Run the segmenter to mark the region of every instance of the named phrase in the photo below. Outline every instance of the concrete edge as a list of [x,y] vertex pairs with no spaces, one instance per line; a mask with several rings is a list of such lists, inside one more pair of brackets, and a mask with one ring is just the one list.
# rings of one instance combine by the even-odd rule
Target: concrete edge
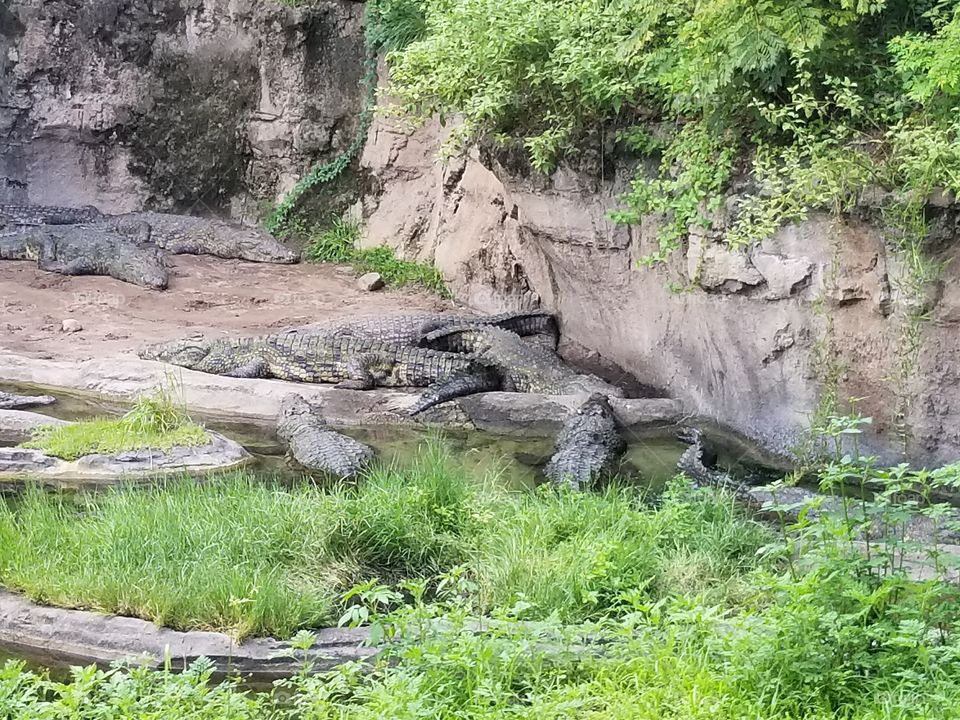
[[54,669],[81,664],[107,665],[114,662],[127,662],[156,669],[161,668],[168,662],[174,670],[181,670],[200,657],[210,658],[219,674],[239,674],[254,684],[265,684],[300,672],[305,660],[312,664],[314,671],[325,671],[347,662],[368,660],[377,654],[377,649],[362,646],[369,634],[365,628],[350,629],[328,628],[315,631],[317,642],[308,652],[293,650],[288,642],[267,638],[252,638],[239,643],[227,634],[204,631],[176,631],[142,619],[39,605],[16,593],[0,589],[0,650]]

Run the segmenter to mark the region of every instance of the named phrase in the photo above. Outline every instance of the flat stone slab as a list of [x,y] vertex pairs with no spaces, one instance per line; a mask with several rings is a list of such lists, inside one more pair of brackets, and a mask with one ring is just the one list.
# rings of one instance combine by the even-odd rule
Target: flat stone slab
[[33,429],[45,425],[63,425],[68,424],[66,421],[33,412],[16,410],[0,410],[0,443],[20,443],[30,439]]
[[107,455],[97,454],[86,455],[74,461],[68,461],[48,456],[37,450],[15,448],[0,448],[0,483],[20,482],[29,479],[60,486],[74,483],[82,485],[109,484],[121,480],[151,480],[186,474],[199,475],[236,468],[252,461],[252,456],[239,444],[209,430],[210,442],[205,445],[194,447],[174,447],[168,450],[142,449]]
[[[302,667],[304,652],[291,649],[289,643],[268,638],[254,638],[238,643],[227,634],[201,631],[175,631],[141,619],[37,605],[19,594],[0,590],[0,650],[49,667],[67,667],[71,665],[95,663],[105,665],[115,661],[124,661],[161,669],[168,657],[174,670],[180,670],[201,656],[211,659],[220,673],[240,673],[255,683],[266,683],[296,674]],[[305,655],[316,671],[324,671],[348,661],[366,660],[376,654],[376,649],[361,646],[367,635],[365,628],[353,629],[324,629],[316,631],[317,643]]]
[[[127,401],[164,383],[174,382],[188,410],[196,417],[253,423],[274,430],[282,397],[294,392],[322,408],[324,417],[331,426],[419,425],[440,424],[480,429],[498,434],[548,437],[556,433],[569,413],[582,403],[583,398],[510,393],[484,393],[442,405],[413,419],[404,414],[418,399],[418,394],[382,388],[369,391],[336,389],[333,385],[298,383],[276,380],[232,378],[197,372],[150,361],[123,358],[95,359],[80,362],[34,359],[8,353],[0,353],[0,381],[66,391],[75,395]],[[611,402],[619,419],[627,431],[674,423],[683,418],[683,409],[679,401],[668,399],[627,399],[611,398]]]

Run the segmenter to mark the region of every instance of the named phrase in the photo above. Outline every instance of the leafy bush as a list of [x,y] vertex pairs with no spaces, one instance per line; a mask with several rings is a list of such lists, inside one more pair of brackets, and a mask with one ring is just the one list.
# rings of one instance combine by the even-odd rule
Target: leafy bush
[[[959,176],[951,128],[960,86],[960,18],[951,4],[929,0],[860,0],[840,3],[823,0],[716,0],[670,3],[641,0],[569,3],[558,0],[467,0],[428,4],[423,37],[388,54],[396,111],[417,117],[461,118],[453,142],[472,143],[486,136],[523,138],[533,167],[548,173],[560,158],[592,142],[602,127],[618,130],[621,144],[658,162],[655,173],[644,163],[613,217],[630,224],[649,212],[666,215],[657,250],[641,262],[659,264],[681,245],[692,227],[709,227],[719,218],[733,246],[749,245],[770,236],[781,224],[802,219],[811,208],[845,212],[868,184],[926,193],[936,186],[954,187]],[[734,179],[750,177],[732,230],[718,210]],[[890,149],[912,146],[917,127],[938,127],[925,141],[921,159]],[[903,254],[914,252],[918,241],[911,237]]]

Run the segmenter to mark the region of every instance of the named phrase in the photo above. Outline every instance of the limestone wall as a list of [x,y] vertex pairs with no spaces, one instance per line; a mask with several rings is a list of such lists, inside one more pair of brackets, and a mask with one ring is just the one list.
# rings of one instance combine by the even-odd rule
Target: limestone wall
[[350,143],[360,102],[359,78],[362,71],[362,3],[332,0],[301,9],[257,0],[7,0],[0,9],[0,202],[96,205],[107,211],[174,207],[195,212],[228,212],[248,219],[294,183],[315,160],[331,156]]
[[[902,456],[894,422],[896,403],[892,378],[898,359],[902,303],[895,281],[899,271],[886,249],[881,230],[863,218],[839,222],[823,216],[786,228],[751,252],[731,253],[713,236],[693,235],[687,250],[662,269],[639,269],[636,261],[656,248],[657,217],[633,229],[616,225],[606,217],[633,171],[622,167],[601,182],[597,174],[561,168],[548,178],[520,175],[476,151],[443,163],[437,161],[441,130],[435,125],[414,130],[381,118],[372,131],[362,161],[372,191],[362,203],[368,244],[389,243],[406,255],[437,262],[457,298],[481,310],[493,312],[539,306],[559,312],[568,350],[598,354],[666,395],[681,399],[690,410],[712,416],[777,448],[797,443],[820,397],[824,353],[818,347],[832,318],[842,396],[861,398],[859,410],[875,419],[863,442],[892,461]],[[948,462],[960,456],[960,338],[960,263],[947,266],[945,282],[931,293],[932,313],[911,394],[909,457],[922,462]],[[941,221],[944,259],[958,253],[952,240],[956,227]]]

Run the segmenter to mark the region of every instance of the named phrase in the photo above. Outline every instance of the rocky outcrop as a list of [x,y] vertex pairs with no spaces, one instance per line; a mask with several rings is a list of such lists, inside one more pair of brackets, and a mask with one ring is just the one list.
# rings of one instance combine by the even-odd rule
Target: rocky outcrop
[[722,421],[771,447],[786,450],[798,443],[820,398],[821,380],[830,365],[839,369],[841,397],[861,398],[857,410],[875,419],[862,445],[892,461],[903,456],[894,423],[898,392],[910,395],[908,458],[927,463],[953,461],[960,452],[960,357],[956,351],[960,306],[960,264],[948,263],[942,291],[930,297],[931,316],[913,385],[897,388],[891,380],[900,357],[900,328],[906,301],[896,293],[897,262],[887,252],[882,231],[863,217],[841,220],[815,215],[801,224],[785,227],[753,250],[733,251],[721,243],[722,232],[693,232],[686,248],[660,268],[640,268],[636,260],[655,251],[659,219],[651,216],[633,228],[617,225],[608,218],[634,169],[611,161],[605,175],[562,167],[547,178],[516,169],[515,164],[476,149],[444,162],[438,152],[446,131],[433,123],[414,131],[386,117],[375,122],[361,161],[371,190],[362,203],[368,245],[389,244],[406,257],[436,262],[456,298],[485,313],[540,308],[560,314],[565,354],[577,356],[587,347],[603,365],[622,368],[659,392],[680,399],[691,411]]
[[151,208],[189,210],[195,213],[229,210],[235,218],[251,219],[259,213],[258,203],[286,191],[314,161],[332,156],[349,144],[360,105],[362,62],[362,4],[341,0],[324,0],[298,8],[253,0],[83,0],[13,0],[0,7],[0,202],[95,206],[112,213]]
[[66,485],[94,486],[122,481],[152,480],[190,475],[201,475],[236,468],[248,463],[253,459],[239,444],[216,433],[209,432],[209,440],[206,444],[194,447],[176,446],[165,450],[153,449],[142,449],[110,454],[92,454],[70,461],[48,456],[37,450],[18,448],[0,448],[0,489],[7,483],[29,480],[57,486]]

